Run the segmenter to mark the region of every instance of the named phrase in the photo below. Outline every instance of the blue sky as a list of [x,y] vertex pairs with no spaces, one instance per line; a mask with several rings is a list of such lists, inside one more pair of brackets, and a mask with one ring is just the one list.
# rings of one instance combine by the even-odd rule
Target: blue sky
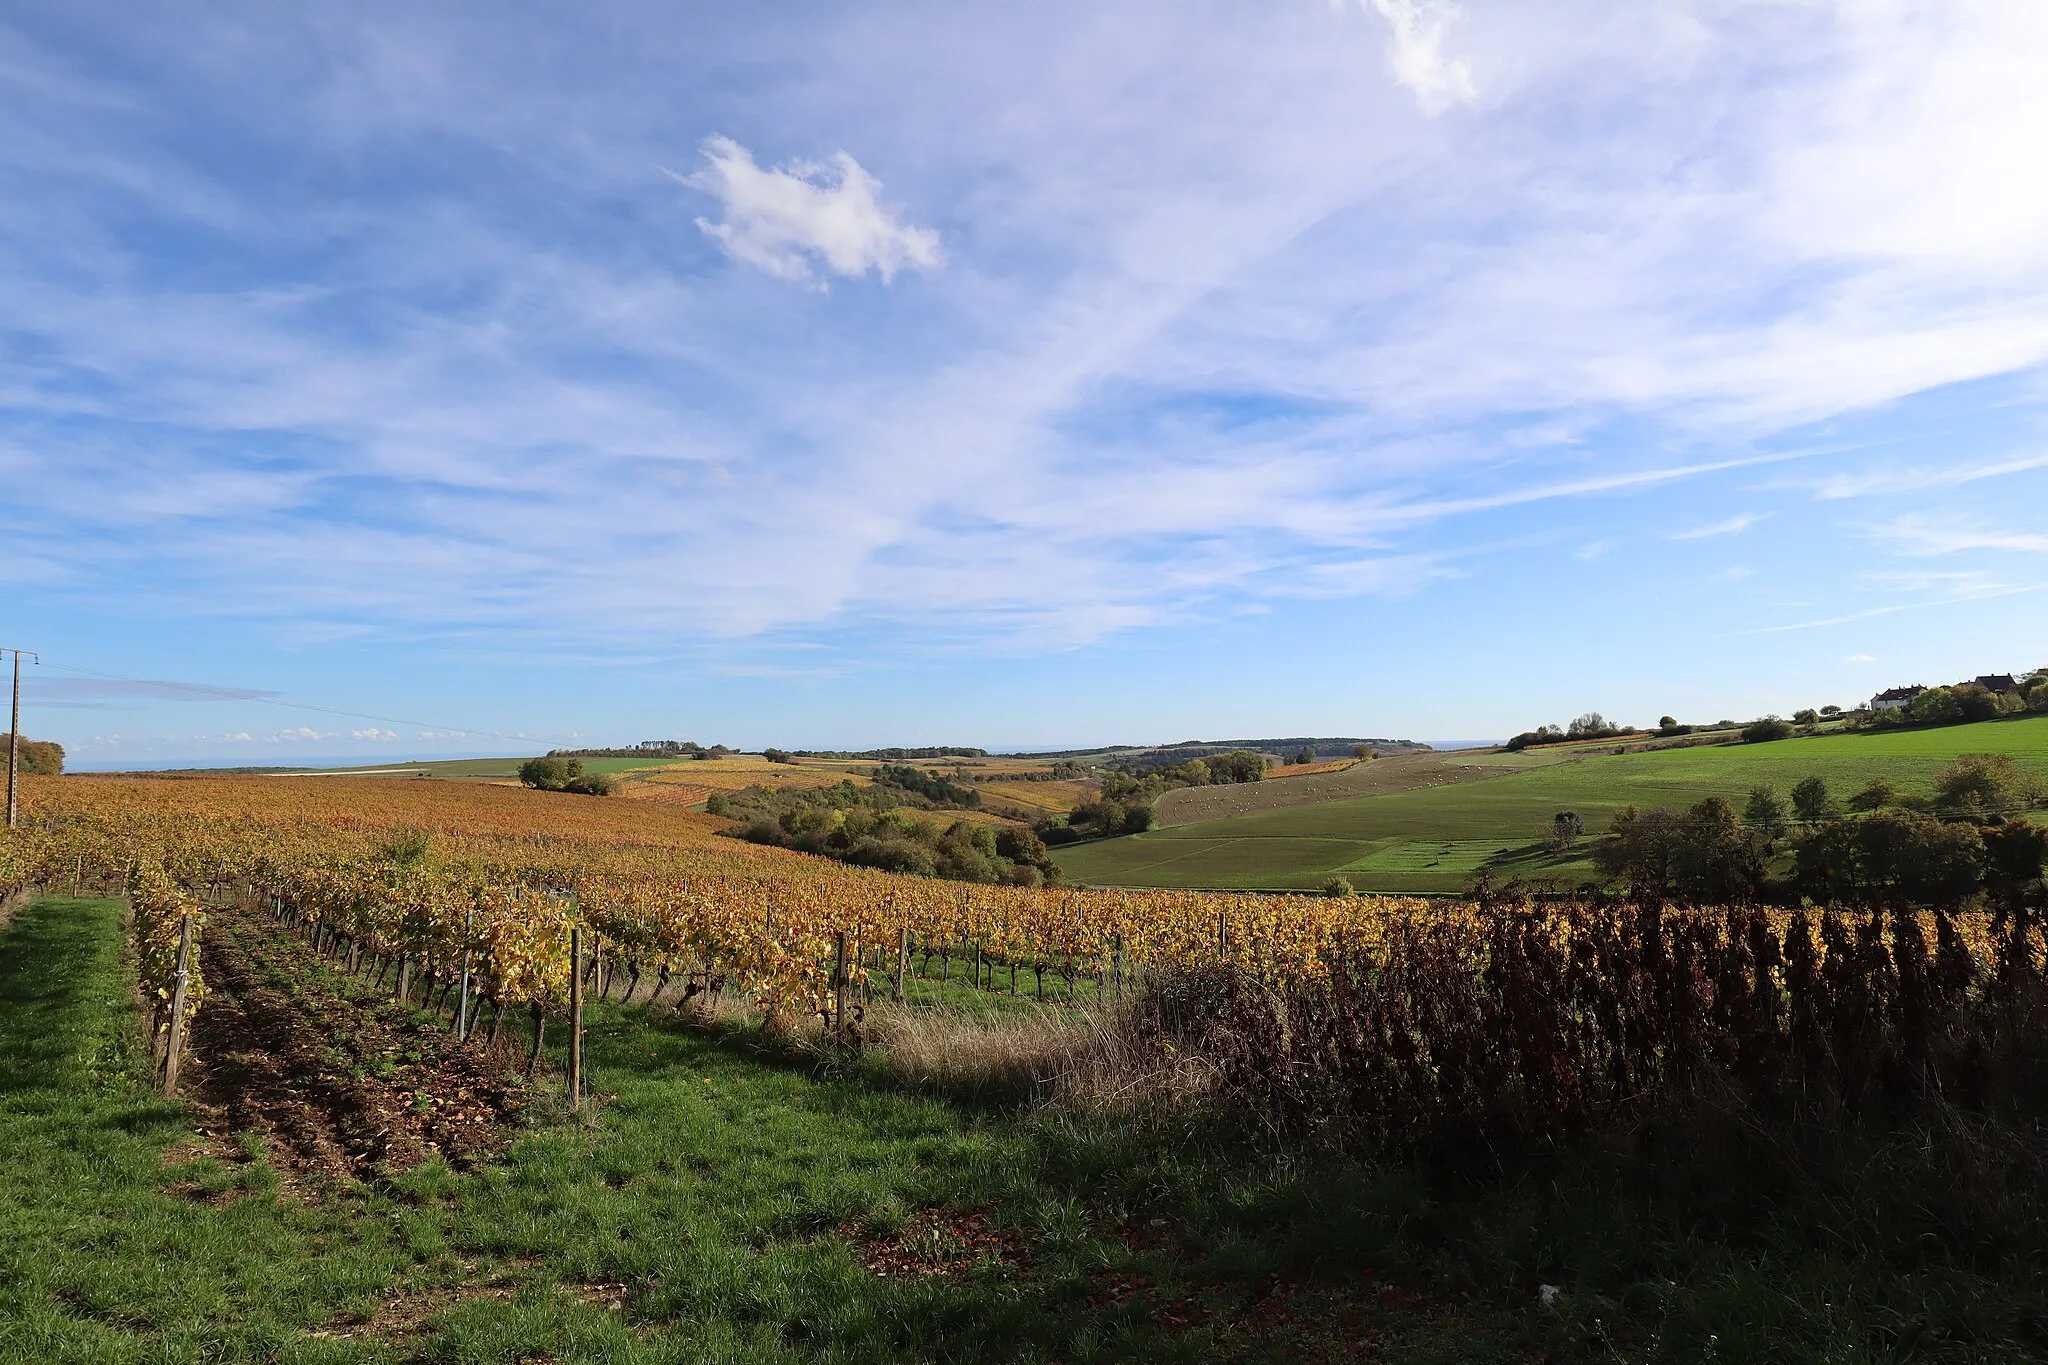
[[393,758],[660,737],[812,747],[949,741],[1003,747],[1294,733],[1487,738],[1594,709],[1622,719],[1745,717],[2048,658],[2048,10],[2034,3],[1141,0],[1130,4],[435,5],[107,5],[14,3],[0,19],[0,633],[34,650],[24,731],[65,741],[79,764]]

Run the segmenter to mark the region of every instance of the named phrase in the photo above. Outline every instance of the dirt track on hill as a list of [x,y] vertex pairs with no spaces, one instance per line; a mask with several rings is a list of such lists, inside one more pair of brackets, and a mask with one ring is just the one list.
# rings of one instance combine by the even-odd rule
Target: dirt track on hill
[[1469,751],[1446,751],[1398,755],[1358,764],[1339,772],[1293,777],[1242,784],[1177,789],[1164,794],[1155,806],[1157,827],[1170,828],[1241,815],[1358,796],[1380,795],[1502,776],[1515,769],[1471,764]]

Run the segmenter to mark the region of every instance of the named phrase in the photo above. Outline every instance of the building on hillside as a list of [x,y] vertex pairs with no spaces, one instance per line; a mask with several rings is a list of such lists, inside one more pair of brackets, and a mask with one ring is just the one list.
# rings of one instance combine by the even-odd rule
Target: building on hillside
[[2018,691],[2020,686],[2011,674],[2001,674],[1999,675],[1980,675],[1973,680],[1975,685],[1995,694],[2002,695]]
[[1921,685],[1908,685],[1887,689],[1879,693],[1871,699],[1868,708],[1872,713],[1894,709],[1902,709],[1915,697],[1928,689]]

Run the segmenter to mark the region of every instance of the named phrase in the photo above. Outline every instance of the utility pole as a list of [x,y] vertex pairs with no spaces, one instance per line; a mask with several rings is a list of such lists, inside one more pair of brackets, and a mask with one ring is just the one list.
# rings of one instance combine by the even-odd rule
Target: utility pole
[[[14,647],[12,701],[7,774],[6,825],[11,828],[18,825],[18,778],[20,733],[20,691],[22,650]],[[40,661],[39,655],[35,655],[38,665]],[[0,653],[8,652],[0,648]]]

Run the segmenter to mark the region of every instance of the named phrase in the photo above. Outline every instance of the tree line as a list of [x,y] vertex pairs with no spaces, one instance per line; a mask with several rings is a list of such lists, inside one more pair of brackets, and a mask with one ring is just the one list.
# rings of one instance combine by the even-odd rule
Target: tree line
[[[1823,903],[1954,908],[1981,892],[2015,902],[2041,880],[2048,830],[2022,814],[2042,799],[2041,784],[2006,754],[1968,754],[1956,759],[1938,776],[1932,798],[1909,797],[1885,779],[1873,779],[1837,806],[1825,778],[1811,775],[1793,787],[1789,800],[1772,785],[1754,787],[1740,808],[1724,797],[1709,797],[1685,809],[1622,807],[1592,851],[1596,867],[1633,898],[1649,904]],[[1576,811],[1556,815],[1548,835],[1553,849],[1570,848],[1585,828]]]

